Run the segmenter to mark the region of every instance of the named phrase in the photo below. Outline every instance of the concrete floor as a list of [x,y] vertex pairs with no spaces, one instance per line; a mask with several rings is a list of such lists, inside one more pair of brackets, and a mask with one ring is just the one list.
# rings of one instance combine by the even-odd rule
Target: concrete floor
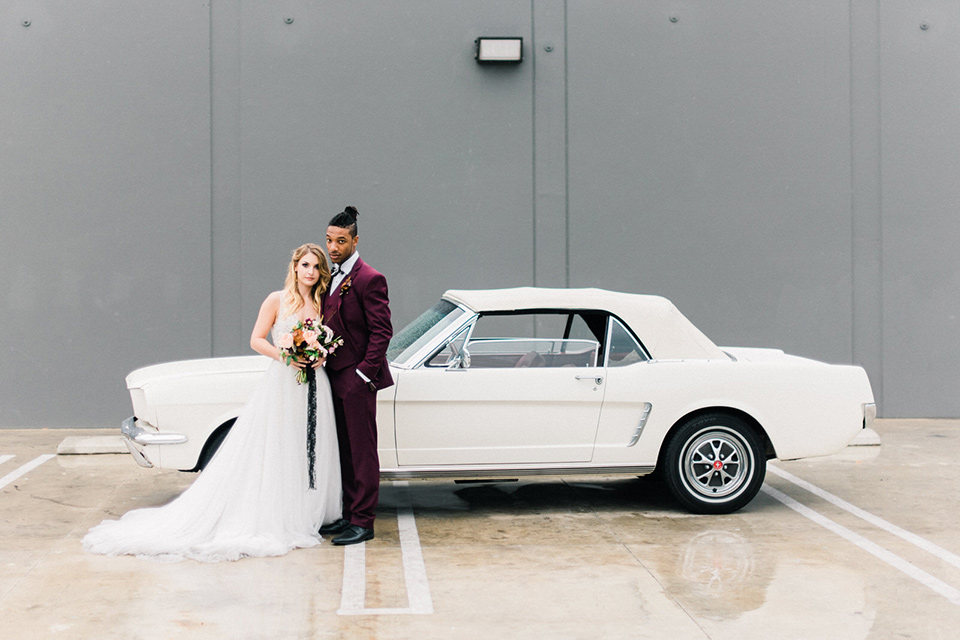
[[439,481],[384,484],[375,541],[346,549],[325,545],[275,558],[211,565],[92,556],[81,551],[80,539],[91,525],[136,507],[165,503],[193,480],[192,474],[141,469],[126,455],[55,456],[17,477],[27,463],[54,452],[65,436],[106,434],[110,431],[0,430],[0,638],[529,638],[584,638],[763,639],[957,638],[960,621],[960,493],[953,489],[960,448],[960,420],[880,420],[876,426],[882,447],[852,447],[832,458],[772,464],[764,491],[744,510],[729,516],[694,516],[677,509],[661,485],[633,479],[542,479],[495,485],[460,485]]

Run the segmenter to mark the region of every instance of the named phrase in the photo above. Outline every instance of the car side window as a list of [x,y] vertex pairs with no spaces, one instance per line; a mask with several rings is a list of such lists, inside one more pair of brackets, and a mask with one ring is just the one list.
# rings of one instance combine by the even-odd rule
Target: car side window
[[617,318],[611,317],[608,334],[607,367],[620,367],[648,360],[648,358],[640,345],[633,336]]
[[470,368],[523,368],[596,367],[599,350],[599,342],[587,340],[502,338],[481,338],[469,342],[467,347],[470,357]]
[[600,343],[592,336],[574,339],[564,336],[571,314],[567,312],[554,313],[481,315],[477,320],[466,348],[469,354],[470,368],[519,368],[596,367],[599,359]]

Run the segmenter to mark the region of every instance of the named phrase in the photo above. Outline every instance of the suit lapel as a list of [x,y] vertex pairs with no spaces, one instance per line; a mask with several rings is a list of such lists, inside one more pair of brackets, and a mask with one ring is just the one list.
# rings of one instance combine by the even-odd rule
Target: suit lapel
[[334,316],[339,305],[339,294],[333,294],[329,291],[326,291],[323,296],[322,301],[324,321],[327,325]]
[[[352,283],[355,278],[364,264],[361,258],[358,257],[356,262],[347,276],[340,284],[337,291],[326,295],[324,299],[324,315],[327,320],[331,319],[339,315],[340,306],[345,293],[343,289],[344,284],[348,282]],[[337,321],[342,325],[338,316]]]
[[328,303],[331,309],[332,313],[336,313],[339,309],[341,298],[341,291],[335,291],[330,295],[328,299]]
[[348,278],[358,275],[360,270],[365,264],[362,258],[358,258],[356,263],[355,263],[353,268],[348,276]]

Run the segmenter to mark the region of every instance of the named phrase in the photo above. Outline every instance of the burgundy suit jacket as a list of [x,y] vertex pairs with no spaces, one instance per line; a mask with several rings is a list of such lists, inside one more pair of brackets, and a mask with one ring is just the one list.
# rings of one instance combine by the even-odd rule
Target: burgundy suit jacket
[[391,386],[393,381],[386,358],[387,348],[393,333],[390,315],[387,283],[385,277],[359,258],[336,292],[324,294],[322,311],[324,322],[345,341],[326,362],[326,369],[337,372],[348,368],[362,372],[379,390]]

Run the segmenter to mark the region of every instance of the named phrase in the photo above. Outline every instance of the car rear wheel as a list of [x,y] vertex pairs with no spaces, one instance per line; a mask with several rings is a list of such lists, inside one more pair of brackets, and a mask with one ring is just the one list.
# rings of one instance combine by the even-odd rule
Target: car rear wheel
[[713,514],[731,513],[743,507],[755,497],[764,480],[766,460],[761,440],[755,430],[743,420],[731,415],[716,413],[696,417],[683,424],[673,435],[666,447],[663,466],[665,480],[672,494],[681,505],[696,513]]

